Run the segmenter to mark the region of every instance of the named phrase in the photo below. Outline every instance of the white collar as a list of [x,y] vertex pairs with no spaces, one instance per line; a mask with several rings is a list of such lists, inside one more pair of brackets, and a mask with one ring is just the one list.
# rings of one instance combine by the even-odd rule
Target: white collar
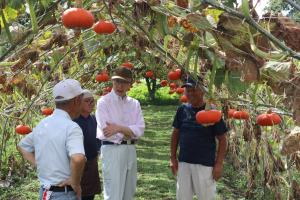
[[62,116],[71,120],[72,120],[69,114],[65,111],[61,109],[57,108],[55,109],[53,114],[56,115]]
[[121,101],[126,101],[128,96],[127,97],[127,93],[124,97],[122,97],[116,94],[116,93],[112,88],[112,91],[110,92],[112,96],[113,99]]

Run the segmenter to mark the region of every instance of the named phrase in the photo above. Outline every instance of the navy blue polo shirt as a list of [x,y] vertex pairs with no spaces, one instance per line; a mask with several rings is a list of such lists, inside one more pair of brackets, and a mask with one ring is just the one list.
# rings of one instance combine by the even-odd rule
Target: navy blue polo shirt
[[207,166],[214,166],[215,161],[216,147],[216,136],[221,135],[227,132],[227,129],[223,119],[219,122],[211,126],[204,127],[196,122],[196,114],[197,112],[205,109],[205,105],[201,107],[197,108],[193,108],[190,104],[182,104],[178,109],[173,122],[173,127],[179,130],[179,147],[180,145],[178,161],[194,164],[199,164]]
[[100,148],[101,144],[100,140],[96,138],[96,135],[97,123],[94,115],[89,115],[86,119],[84,116],[80,115],[78,118],[73,120],[75,122],[80,126],[83,132],[84,140],[84,145],[85,153],[87,160],[91,160],[95,158],[97,155]]

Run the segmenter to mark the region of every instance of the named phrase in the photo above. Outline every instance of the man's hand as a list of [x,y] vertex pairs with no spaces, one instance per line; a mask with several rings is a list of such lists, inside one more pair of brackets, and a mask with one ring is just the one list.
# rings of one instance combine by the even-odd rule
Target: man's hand
[[106,122],[106,126],[107,125],[103,130],[104,136],[107,137],[107,138],[112,136],[113,135],[114,135],[119,132],[119,126],[116,124]]
[[64,181],[58,185],[60,187],[71,186],[76,194],[76,195],[78,199],[79,200],[81,199],[81,187],[80,185],[76,185],[72,184],[71,179],[70,177],[69,179],[68,179]]
[[78,199],[79,200],[81,200],[81,192],[82,194],[81,186],[79,185],[75,185],[71,184],[71,186],[76,194],[76,195]]
[[172,173],[175,177],[177,175],[178,167],[178,160],[175,158],[171,158],[170,161],[170,165],[172,172]]
[[71,178],[68,179],[62,182],[57,186],[62,187],[69,185],[70,187],[71,185]]
[[213,179],[216,181],[217,181],[221,178],[223,169],[223,164],[217,163],[216,163],[213,168],[212,175],[213,175]]

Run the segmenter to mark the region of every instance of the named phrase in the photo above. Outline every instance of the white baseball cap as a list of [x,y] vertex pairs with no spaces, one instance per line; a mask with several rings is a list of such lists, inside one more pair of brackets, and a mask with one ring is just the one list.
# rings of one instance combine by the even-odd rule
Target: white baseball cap
[[90,97],[94,98],[93,95],[93,94],[90,90],[86,89],[84,89],[83,92],[83,99],[88,98],[92,98]]
[[71,99],[83,93],[83,89],[82,89],[80,84],[77,80],[71,79],[65,79],[56,84],[53,89],[53,93],[54,101],[59,102],[59,101],[63,101]]

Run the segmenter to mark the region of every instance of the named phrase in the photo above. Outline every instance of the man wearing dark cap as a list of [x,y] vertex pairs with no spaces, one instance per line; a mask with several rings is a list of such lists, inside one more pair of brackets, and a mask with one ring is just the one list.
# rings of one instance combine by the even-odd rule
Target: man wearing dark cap
[[97,138],[102,140],[101,153],[103,178],[104,200],[133,200],[135,195],[137,176],[137,164],[135,144],[138,138],[144,134],[145,125],[140,105],[137,100],[127,96],[126,94],[133,82],[132,73],[129,69],[122,67],[115,69],[113,76],[111,78],[113,83],[113,87],[112,91],[98,100],[96,112],[97,128]]
[[[192,200],[194,195],[195,194],[199,200],[211,200],[215,199],[216,193],[216,181],[221,177],[223,168],[223,162],[225,155],[227,143],[226,138],[227,129],[223,120],[209,126],[204,126],[196,122],[196,114],[197,112],[205,109],[205,103],[203,98],[205,90],[205,88],[196,81],[189,77],[188,77],[182,87],[185,87],[185,94],[188,98],[188,103],[180,106],[177,111],[173,123],[173,130],[171,140],[171,146],[170,165],[173,175],[177,175],[177,193],[176,195],[178,200]],[[180,146],[178,160],[177,157],[177,152],[178,145]],[[218,142],[218,148],[216,154],[216,139]]]
[[53,114],[43,119],[33,130],[33,131],[20,141],[18,148],[24,158],[37,168],[38,176],[41,183],[40,194],[40,200],[70,199],[69,200],[81,199],[81,192],[80,181],[83,169],[86,161],[83,143],[83,134],[81,129],[72,119],[77,118],[80,113],[83,89],[82,89],[79,82],[73,79],[65,79],[56,84],[53,89],[53,95],[56,106],[56,108]]

